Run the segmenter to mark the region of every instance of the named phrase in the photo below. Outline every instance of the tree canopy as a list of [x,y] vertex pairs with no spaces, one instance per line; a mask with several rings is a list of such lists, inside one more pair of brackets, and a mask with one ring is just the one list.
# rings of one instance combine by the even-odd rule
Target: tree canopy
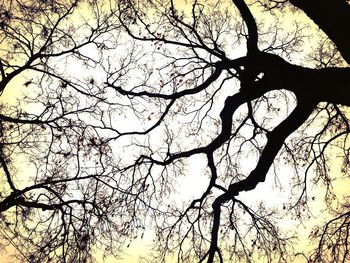
[[[350,18],[350,8],[348,0],[250,0],[177,1],[139,0],[2,0],[0,4],[0,166],[1,170],[0,201],[1,248],[12,247],[19,262],[99,262],[95,252],[117,257],[135,240],[150,232],[154,234],[152,254],[144,255],[146,262],[291,262],[346,262],[350,260],[349,249],[350,214],[349,195],[337,185],[338,180],[348,181],[350,160],[349,136],[350,76],[350,39],[346,33]],[[308,235],[311,243],[304,250],[296,245],[298,237],[297,226],[315,222]],[[315,218],[314,212],[328,214],[328,219]]]

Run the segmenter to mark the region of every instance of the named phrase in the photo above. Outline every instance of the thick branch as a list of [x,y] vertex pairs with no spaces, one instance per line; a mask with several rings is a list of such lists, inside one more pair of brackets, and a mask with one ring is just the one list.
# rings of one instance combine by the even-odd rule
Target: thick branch
[[217,67],[215,70],[203,83],[192,89],[187,89],[171,94],[154,93],[145,91],[135,92],[130,90],[130,91],[125,90],[120,87],[113,84],[106,82],[107,86],[113,88],[117,91],[123,95],[134,96],[145,96],[155,98],[160,98],[168,100],[174,100],[183,96],[188,95],[199,93],[201,91],[205,89],[213,83],[220,75],[222,71],[222,69],[221,64],[217,63]]
[[248,7],[244,1],[245,0],[233,0],[234,5],[235,4],[239,11],[243,19],[246,24],[248,30],[248,34],[247,45],[248,54],[256,53],[258,50],[258,37],[257,26],[254,18]]
[[[240,58],[239,61],[245,68],[244,75],[240,73],[243,77],[247,75],[251,77],[263,72],[263,77],[258,81],[252,80],[246,84],[241,79],[242,85],[245,84],[247,91],[253,87],[256,89],[264,89],[265,92],[272,90],[284,89],[292,91],[298,98],[307,98],[319,102],[328,102],[350,106],[350,95],[349,91],[350,83],[350,68],[332,68],[312,69],[292,64],[286,61],[277,55],[261,52],[258,55],[251,58]],[[235,59],[226,63],[227,67],[237,68],[237,62]],[[252,71],[246,73],[245,71]]]
[[59,205],[51,204],[51,205],[38,202],[36,202],[26,201],[24,197],[16,197],[13,195],[11,195],[8,197],[0,203],[0,213],[6,211],[12,207],[17,206],[22,206],[30,208],[38,208],[44,210],[54,210],[59,208],[63,206],[60,203]]
[[274,129],[268,135],[268,140],[255,169],[251,172],[249,176],[243,180],[231,185],[226,193],[218,197],[215,202],[221,204],[231,199],[242,191],[246,191],[251,190],[255,188],[259,182],[265,181],[266,175],[275,158],[277,154],[280,150],[287,137],[291,134],[303,124],[311,114],[313,110],[316,106],[313,102],[305,101],[301,101],[290,115]]
[[1,80],[2,80],[6,77],[3,65],[1,58],[0,61],[0,68]]
[[328,36],[336,45],[345,60],[350,64],[350,39],[348,33],[348,26],[350,23],[350,5],[344,0],[289,0],[293,5],[299,8],[309,16]]
[[14,206],[18,205],[25,200],[24,199],[23,197],[18,197],[16,193],[13,192],[6,198],[2,201],[0,203],[0,213],[5,211]]
[[[17,190],[12,180],[12,178],[9,170],[5,159],[4,159],[2,155],[4,154],[1,152],[0,155],[0,164],[4,171],[7,181],[7,182],[12,190],[14,191],[18,191]],[[1,150],[2,151],[2,148]]]
[[8,116],[6,116],[0,113],[0,120],[2,121],[14,123],[21,124],[45,124],[51,122],[49,121],[44,121],[37,119],[39,118],[33,119],[27,119],[15,118]]

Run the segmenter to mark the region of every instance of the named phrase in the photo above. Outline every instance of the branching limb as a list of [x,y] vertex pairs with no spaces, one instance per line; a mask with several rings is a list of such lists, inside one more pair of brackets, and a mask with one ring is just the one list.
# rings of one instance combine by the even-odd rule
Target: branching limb
[[246,4],[244,0],[233,0],[233,2],[239,10],[242,17],[247,26],[248,32],[247,47],[248,55],[253,55],[259,51],[258,46],[258,37],[257,26],[254,18],[251,12]]
[[279,151],[283,145],[285,139],[297,129],[305,122],[312,112],[316,106],[315,104],[309,102],[309,104],[303,103],[298,104],[292,113],[288,117],[269,133],[267,134],[268,140],[255,169],[252,171],[248,177],[241,181],[230,185],[229,189],[227,193],[219,197],[220,203],[223,203],[229,200],[233,197],[237,195],[242,191],[248,191],[254,189],[259,182],[265,181],[266,175],[276,156]]
[[222,71],[222,67],[218,66],[211,75],[211,76],[206,79],[203,83],[192,89],[188,89],[177,92],[171,94],[167,94],[155,93],[144,91],[137,92],[129,91],[124,90],[122,87],[113,85],[114,84],[106,82],[107,86],[114,88],[117,91],[123,95],[132,96],[144,96],[152,98],[160,98],[168,100],[174,100],[187,95],[190,95],[198,93],[205,89],[215,81],[220,75]]

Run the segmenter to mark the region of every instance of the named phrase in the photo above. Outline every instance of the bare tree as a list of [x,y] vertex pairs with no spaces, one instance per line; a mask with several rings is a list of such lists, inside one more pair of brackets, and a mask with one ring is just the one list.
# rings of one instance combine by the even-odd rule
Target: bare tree
[[[325,189],[324,200],[333,219],[312,229],[309,238],[317,242],[312,252],[300,251],[308,262],[346,262],[349,258],[349,203],[347,197],[341,197],[332,183],[338,175],[330,170],[335,151],[343,161],[338,173],[348,176],[349,157],[347,108],[350,104],[350,93],[346,92],[350,81],[348,39],[345,33],[350,10],[348,1],[270,1],[194,2],[186,9],[172,1],[127,1],[32,1],[10,1],[2,4],[1,40],[3,48],[1,61],[1,92],[11,89],[11,80],[25,76],[23,101],[14,106],[2,104],[1,123],[1,165],[3,172],[0,207],[3,237],[19,250],[17,257],[28,262],[44,262],[48,261],[77,262],[93,261],[94,248],[116,256],[134,239],[142,237],[148,228],[155,232],[154,253],[147,258],[156,262],[165,262],[172,254],[181,262],[291,262],[299,252],[293,245],[295,237],[278,226],[286,217],[302,223],[311,218],[311,207],[315,204],[314,187]],[[282,30],[279,19],[292,12],[307,14],[321,30],[317,41],[309,42],[305,23],[295,23],[288,31]],[[274,181],[270,194],[286,191],[291,198],[275,207],[259,196],[251,197],[258,184]],[[180,182],[191,176],[198,178],[207,185],[186,186]],[[32,164],[30,174],[22,171],[17,158]],[[270,25],[256,20],[261,17],[271,17]],[[293,172],[291,179],[285,176],[283,166]],[[300,52],[309,53],[301,66]],[[36,106],[35,111],[22,103]]]
[[[103,89],[94,75],[88,75],[91,68],[97,68],[100,63],[101,52],[117,45],[108,40],[109,34],[118,27],[112,14],[102,1],[1,1],[1,57],[0,64],[1,78],[0,91],[19,96],[17,103],[11,105],[2,100],[0,117],[1,131],[1,145],[0,158],[2,170],[1,202],[0,207],[1,213],[2,247],[10,244],[16,248],[21,262],[47,262],[52,259],[64,262],[84,262],[91,254],[90,248],[95,239],[94,232],[99,220],[92,220],[90,214],[97,218],[103,218],[107,208],[107,202],[104,207],[100,202],[104,197],[95,193],[98,184],[96,180],[91,181],[95,173],[101,173],[106,169],[102,163],[108,157],[101,157],[109,150],[108,146],[100,144],[103,134],[98,133],[99,125],[104,102]],[[95,46],[99,52],[92,55],[89,50]]]

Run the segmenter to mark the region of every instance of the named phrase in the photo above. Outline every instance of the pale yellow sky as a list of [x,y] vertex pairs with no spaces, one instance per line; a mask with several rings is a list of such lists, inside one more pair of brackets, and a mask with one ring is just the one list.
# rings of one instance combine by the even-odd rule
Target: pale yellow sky
[[[145,237],[146,242],[143,240],[137,240],[131,244],[129,249],[126,250],[124,260],[109,259],[105,261],[101,259],[99,260],[97,255],[98,262],[113,263],[113,262],[128,263],[139,263],[139,256],[142,256],[150,252],[150,242],[152,238],[151,234],[147,233]],[[196,174],[192,177],[190,176],[184,177],[183,186],[181,189],[181,194],[187,193],[189,195],[198,196],[204,188],[207,182],[204,181],[200,181],[200,177],[196,171],[198,171],[198,167],[192,166],[189,171],[189,175]],[[286,196],[281,196],[277,197],[272,195],[269,196],[273,182],[270,180],[263,184],[261,184],[252,192],[242,194],[245,198],[249,199],[249,196],[259,197],[263,197],[270,202],[275,202],[276,206],[279,205],[281,199],[288,198],[288,193],[286,192]],[[20,78],[16,78],[5,91],[0,100],[12,104],[16,102],[16,98],[20,98],[22,92],[24,88],[23,83],[23,79]],[[296,18],[301,21],[310,21],[306,17],[299,13],[297,18],[294,13],[289,16],[286,16],[285,19],[288,20],[287,24],[292,22]],[[0,262],[9,263],[14,261],[8,257],[8,254],[12,253],[11,248],[1,254]],[[315,213],[325,207],[321,198],[317,198],[317,205],[315,208]],[[338,188],[342,191],[346,192],[346,184],[342,181],[337,182]],[[303,239],[299,247],[307,247],[307,235],[302,235]],[[301,233],[305,232],[305,229],[309,229],[312,225],[300,226]],[[291,176],[287,169],[280,171],[287,177]],[[184,7],[185,0],[177,0],[176,3]],[[198,191],[197,193],[194,192],[192,186],[196,184]],[[311,221],[316,224],[319,219],[317,217]],[[202,166],[201,160],[195,161]],[[187,188],[183,187],[187,184]]]

